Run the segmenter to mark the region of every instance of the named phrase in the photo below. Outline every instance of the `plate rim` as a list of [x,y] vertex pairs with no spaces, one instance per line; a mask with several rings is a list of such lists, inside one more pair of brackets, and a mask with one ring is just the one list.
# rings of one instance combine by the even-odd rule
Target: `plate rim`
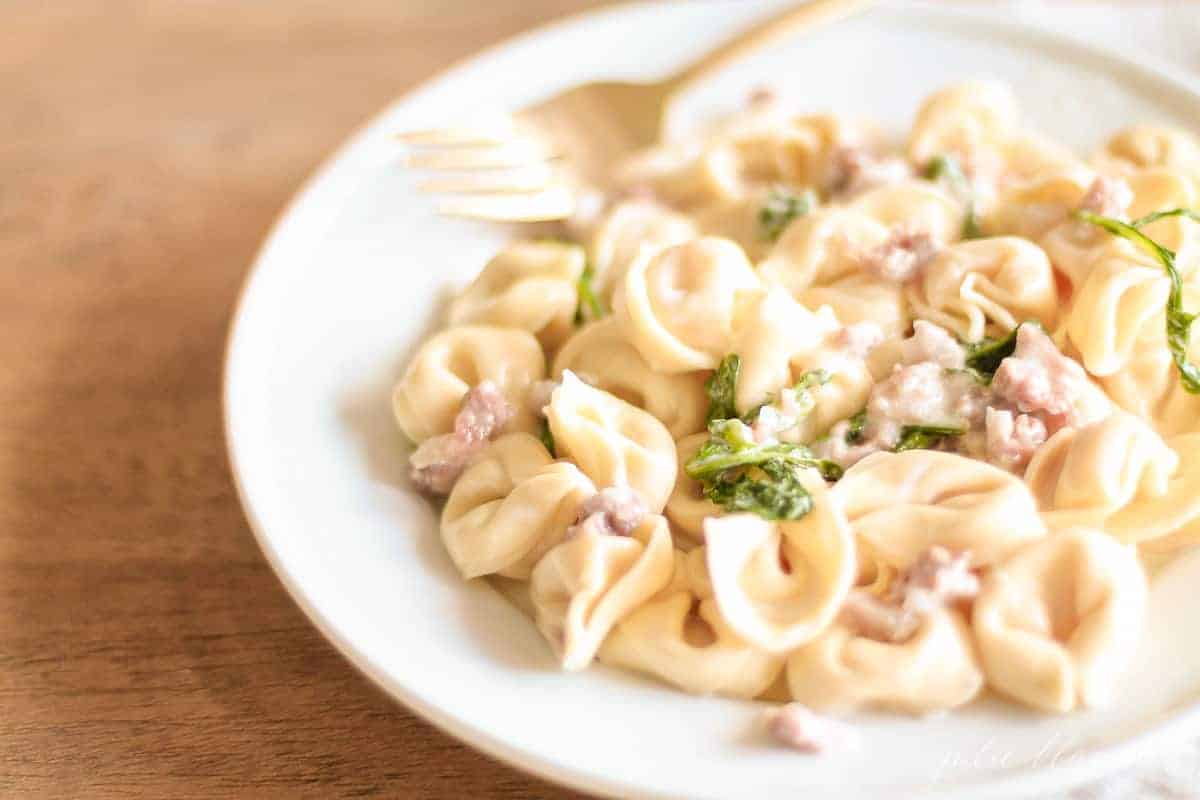
[[[258,546],[290,598],[324,638],[372,684],[447,735],[509,767],[560,786],[604,797],[680,798],[676,794],[660,792],[558,762],[552,757],[513,746],[430,702],[361,652],[312,602],[301,581],[287,571],[258,513],[240,463],[235,416],[235,369],[246,333],[248,301],[273,252],[279,247],[298,208],[319,191],[348,154],[398,108],[430,87],[486,58],[526,42],[601,18],[654,7],[667,11],[686,4],[680,1],[628,0],[559,17],[500,40],[449,63],[397,95],[349,131],[337,145],[300,182],[270,224],[241,281],[230,315],[222,361],[221,413],[226,455],[238,502]],[[1162,745],[1200,733],[1200,703],[1199,699],[1179,708],[1166,719],[1120,741],[1091,748],[1082,757],[992,777],[968,778],[949,788],[930,787],[918,796],[927,800],[1002,798],[1066,789],[1115,774]],[[931,2],[890,3],[872,10],[965,25],[988,26],[1014,37],[1110,64],[1185,93],[1200,102],[1200,80],[1155,55],[1134,54],[1117,45],[1094,43],[1059,30],[1040,28],[1024,20],[999,16],[992,8],[947,7]]]

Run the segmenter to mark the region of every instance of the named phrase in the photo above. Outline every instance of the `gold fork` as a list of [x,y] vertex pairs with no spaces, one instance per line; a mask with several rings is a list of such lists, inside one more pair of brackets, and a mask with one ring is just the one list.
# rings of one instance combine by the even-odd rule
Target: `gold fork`
[[674,96],[749,53],[798,33],[854,14],[879,0],[813,0],[749,28],[684,69],[657,83],[600,82],[581,85],[492,123],[406,132],[398,137],[411,148],[406,164],[411,168],[459,174],[426,180],[417,187],[426,193],[458,195],[438,203],[440,214],[510,222],[552,221],[570,218],[584,192],[604,188],[612,165],[631,152],[656,142]]

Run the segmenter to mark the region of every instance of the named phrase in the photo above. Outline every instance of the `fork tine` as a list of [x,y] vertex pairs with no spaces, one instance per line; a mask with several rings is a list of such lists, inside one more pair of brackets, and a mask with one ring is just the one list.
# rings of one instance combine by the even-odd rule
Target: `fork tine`
[[542,162],[554,156],[544,146],[529,140],[516,140],[493,146],[410,152],[404,162],[410,168],[436,170],[489,169],[520,167]]
[[423,193],[444,194],[530,193],[539,191],[547,187],[554,178],[554,170],[551,165],[542,163],[501,171],[478,172],[464,176],[432,178],[418,183],[417,189]]
[[466,122],[444,128],[411,130],[395,134],[398,140],[410,146],[429,147],[448,147],[490,145],[501,144],[514,138],[517,132],[513,118],[506,116]]
[[446,200],[438,206],[438,214],[506,222],[529,222],[559,220],[569,218],[575,209],[574,195],[563,186],[555,186],[534,194],[480,196]]

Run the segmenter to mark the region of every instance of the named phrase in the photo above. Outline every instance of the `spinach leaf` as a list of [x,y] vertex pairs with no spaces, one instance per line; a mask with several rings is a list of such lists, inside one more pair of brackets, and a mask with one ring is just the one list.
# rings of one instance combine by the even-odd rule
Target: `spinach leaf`
[[834,462],[816,458],[809,448],[802,445],[783,442],[764,444],[755,442],[748,426],[742,421],[735,419],[713,421],[709,426],[710,438],[685,465],[685,473],[694,480],[711,481],[729,470],[760,465],[768,461],[780,461],[803,467],[812,467],[818,469],[826,480],[838,480],[842,474],[842,468]]
[[1200,222],[1200,215],[1188,209],[1178,208],[1149,214],[1129,223],[1083,210],[1074,212],[1079,219],[1099,227],[1132,243],[1155,258],[1165,270],[1170,281],[1170,289],[1165,310],[1167,346],[1180,375],[1181,384],[1187,392],[1200,395],[1200,367],[1190,362],[1188,356],[1191,327],[1197,317],[1197,313],[1188,313],[1183,308],[1183,282],[1176,266],[1176,253],[1156,242],[1141,232],[1140,228],[1160,219],[1171,217],[1183,217]]
[[940,181],[963,202],[965,211],[962,235],[964,239],[973,239],[982,238],[983,234],[979,226],[975,205],[974,190],[957,157],[946,153],[933,158],[927,166],[924,175],[926,179],[936,182]]
[[551,456],[557,458],[556,445],[552,432],[551,432],[548,420],[543,419],[540,425],[539,438],[542,443]]
[[772,242],[776,241],[787,227],[794,219],[807,215],[817,206],[816,195],[810,190],[798,194],[779,188],[772,190],[763,206],[759,211],[758,220],[763,238]]
[[952,436],[960,436],[967,432],[965,427],[950,425],[912,425],[902,427],[899,441],[893,452],[902,452],[915,449],[930,449],[943,439]]
[[599,319],[607,313],[603,302],[595,292],[593,285],[594,277],[594,267],[590,263],[586,264],[577,284],[578,303],[574,319],[575,325],[580,326],[587,321]]
[[848,419],[849,425],[845,438],[846,444],[857,444],[861,442],[864,436],[867,422],[867,412],[865,408]]
[[1004,359],[1015,353],[1018,325],[1004,337],[998,339],[990,338],[985,338],[979,341],[967,343],[965,365],[967,369],[985,378],[988,383]]
[[740,369],[740,357],[735,354],[729,354],[721,361],[713,374],[705,383],[704,387],[710,401],[709,409],[706,421],[710,423],[717,420],[725,420],[737,417],[735,402],[736,386]]
[[806,516],[813,508],[813,498],[800,481],[798,468],[787,461],[769,459],[752,470],[730,477],[722,476],[704,485],[703,494],[713,503],[731,512],[751,512],[769,520],[795,520]]

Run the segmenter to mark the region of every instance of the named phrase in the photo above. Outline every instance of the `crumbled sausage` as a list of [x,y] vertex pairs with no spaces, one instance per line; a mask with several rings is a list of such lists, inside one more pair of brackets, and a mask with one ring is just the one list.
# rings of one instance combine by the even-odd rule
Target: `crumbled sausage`
[[647,508],[639,495],[628,486],[608,487],[592,496],[581,505],[575,523],[566,533],[565,538],[569,539],[586,534],[629,536],[648,514]]
[[1060,352],[1049,337],[1036,325],[1021,325],[1017,332],[1016,347],[1013,355],[1002,361],[993,378],[992,388],[997,398],[1022,413],[1042,416],[1050,433],[1065,425],[1077,424],[1075,402],[1083,391],[1087,378],[1083,368],[1076,362]]
[[884,338],[883,328],[878,324],[870,321],[864,321],[840,328],[830,338],[830,345],[852,357],[859,359],[864,359],[872,349],[881,343]]
[[895,156],[881,156],[862,146],[848,146],[836,149],[830,155],[826,168],[822,187],[827,195],[844,198],[859,194],[870,189],[906,180],[912,176],[911,166],[903,159]]
[[514,410],[493,382],[484,380],[466,392],[454,423],[454,430],[450,433],[432,437],[421,443],[410,457],[410,476],[419,488],[437,494],[447,494],[467,466],[486,446],[488,441],[501,431],[513,416]]
[[923,320],[916,320],[913,324],[913,335],[900,343],[901,361],[906,364],[914,364],[926,361],[934,362],[947,369],[963,369],[965,362],[965,350],[958,340],[944,328],[933,323]]
[[850,592],[839,613],[839,620],[862,636],[880,641],[901,642],[911,637],[929,614],[935,610],[975,599],[980,589],[979,577],[970,569],[970,556],[969,552],[953,553],[947,548],[935,545],[922,553],[912,565],[895,578],[887,593],[882,597],[862,589],[855,589]]
[[860,259],[863,269],[881,279],[897,283],[904,283],[916,278],[927,264],[936,257],[940,248],[936,240],[928,233],[901,226],[893,230],[888,239],[879,245],[862,253]]
[[1014,414],[1011,410],[989,407],[986,414],[986,435],[987,457],[989,461],[1004,468],[1016,471],[1025,468],[1033,454],[1047,439],[1047,431],[1045,423],[1037,417],[1027,414]]
[[764,714],[767,730],[772,738],[781,744],[804,753],[816,754],[849,749],[857,746],[858,738],[855,729],[844,723],[815,713],[800,703],[792,702],[777,708],[770,709]]

